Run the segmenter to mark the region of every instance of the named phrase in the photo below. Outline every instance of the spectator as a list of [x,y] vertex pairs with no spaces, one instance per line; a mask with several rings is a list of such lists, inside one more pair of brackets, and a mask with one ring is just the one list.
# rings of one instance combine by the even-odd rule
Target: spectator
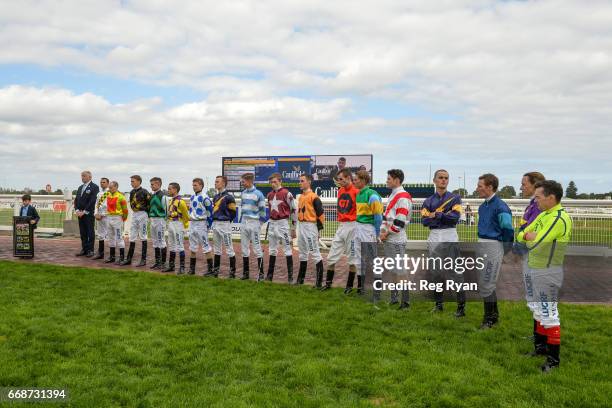
[[466,219],[466,225],[473,225],[473,211],[470,205],[468,203],[465,209]]
[[29,221],[33,229],[36,229],[38,223],[40,219],[39,215],[37,211],[33,205],[31,205],[31,196],[28,194],[24,194],[22,197],[22,206],[20,210],[20,216],[25,217],[30,217]]

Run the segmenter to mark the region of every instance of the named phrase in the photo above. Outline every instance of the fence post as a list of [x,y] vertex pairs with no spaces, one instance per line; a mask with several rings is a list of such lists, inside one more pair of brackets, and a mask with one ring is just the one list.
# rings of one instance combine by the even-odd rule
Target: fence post
[[14,207],[14,216],[20,216],[20,209],[21,205],[20,203],[20,199],[17,195],[15,198]]
[[67,188],[66,187],[63,191],[64,199],[66,203],[65,221],[66,220],[72,220],[73,207],[73,203],[72,192]]

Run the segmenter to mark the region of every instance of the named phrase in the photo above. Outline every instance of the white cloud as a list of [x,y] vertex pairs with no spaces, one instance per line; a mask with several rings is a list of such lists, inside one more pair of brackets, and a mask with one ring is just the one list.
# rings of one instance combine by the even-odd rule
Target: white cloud
[[[356,135],[365,147],[371,138],[400,146],[406,160],[420,167],[437,155],[426,149],[439,148],[438,156],[456,166],[484,168],[494,163],[509,174],[512,166],[537,167],[544,163],[552,171],[568,169],[548,162],[570,163],[573,170],[585,174],[598,169],[597,183],[609,185],[612,113],[612,6],[609,1],[482,1],[478,0],[341,2],[250,1],[232,2],[193,1],[176,4],[161,1],[107,2],[15,2],[4,4],[0,20],[0,62],[71,67],[153,84],[187,86],[210,93],[204,100],[160,111],[159,100],[135,101],[128,105],[115,105],[98,95],[50,88],[6,87],[0,91],[0,140],[13,142],[27,138],[39,141],[45,153],[74,155],[73,142],[87,135],[95,140],[94,156],[104,154],[98,143],[115,140],[116,145],[141,149],[152,139],[165,148],[178,145],[176,156],[187,157],[180,144],[205,156],[207,170],[219,171],[216,155],[250,151],[245,141],[268,152],[266,139],[284,138],[310,152],[322,148],[363,152],[364,147],[353,146],[345,139]],[[349,116],[359,99],[379,98],[454,117],[442,122],[423,117],[420,124],[408,119],[390,120],[371,115]],[[371,149],[380,156],[379,165],[393,164],[399,149],[378,144]],[[164,155],[149,146],[147,153],[160,160]],[[61,149],[43,144],[46,137],[60,144]],[[118,153],[135,161],[134,154],[124,150]],[[481,159],[477,165],[466,160],[464,155]],[[303,92],[315,99],[288,96]],[[292,147],[273,147],[290,152]]]
[[[218,173],[221,156],[229,154],[231,148],[246,154],[266,154],[279,148],[274,142],[268,142],[267,137],[275,135],[295,136],[320,134],[320,129],[333,125],[351,105],[344,99],[317,101],[286,97],[258,99],[223,96],[166,109],[155,109],[159,101],[138,101],[127,104],[113,104],[102,97],[90,94],[75,94],[65,89],[29,87],[14,85],[0,89],[0,141],[4,147],[0,152],[0,172],[40,183],[54,177],[57,183],[67,183],[74,178],[76,168],[92,168],[98,175],[107,174],[115,178],[125,178],[128,173],[147,171],[154,173],[160,172],[169,177],[176,177],[186,182],[195,175]],[[35,166],[30,170],[16,168],[25,158]],[[29,172],[32,177],[24,176]]]
[[102,120],[109,119],[113,114],[113,107],[101,97],[88,93],[80,95],[73,95],[69,91],[61,89],[41,89],[14,85],[3,89],[0,93],[0,114],[3,120],[19,123],[21,122],[55,124],[88,122],[94,120]]

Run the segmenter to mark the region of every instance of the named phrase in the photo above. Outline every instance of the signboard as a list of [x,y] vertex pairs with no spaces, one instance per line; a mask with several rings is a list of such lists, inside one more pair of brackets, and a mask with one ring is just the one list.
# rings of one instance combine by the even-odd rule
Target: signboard
[[347,167],[353,171],[364,169],[370,172],[372,177],[372,155],[298,155],[294,156],[265,156],[243,157],[222,157],[222,174],[228,178],[227,190],[231,192],[242,192],[241,176],[246,173],[254,173],[256,187],[266,195],[271,189],[268,179],[271,174],[278,172],[283,176],[283,186],[287,188],[295,195],[299,194],[299,177],[304,174],[311,174],[313,178],[313,190],[326,190],[335,187],[333,179],[340,169]]
[[351,170],[354,173],[360,170],[366,170],[372,175],[373,155],[318,155],[313,157],[314,159],[314,165],[312,174],[315,180],[326,180],[333,181],[340,170],[347,168]]
[[311,172],[312,156],[265,156],[263,157],[222,157],[222,174],[228,178],[228,183],[227,187],[228,191],[235,192],[242,191],[241,180],[241,176],[246,173],[253,173],[255,177],[255,186],[268,185],[268,179],[273,173],[278,172],[282,174],[284,184],[288,186],[292,184],[298,185],[300,175]]
[[32,258],[34,255],[34,244],[33,229],[30,223],[31,217],[25,217],[15,216],[13,219],[13,251],[15,257],[21,257]]
[[[283,176],[282,184],[295,196],[301,193],[299,186],[299,177],[303,174],[311,174],[313,177],[312,190],[323,198],[336,198],[338,188],[334,180],[339,171],[345,168],[350,169],[353,173],[360,170],[367,170],[373,180],[373,155],[368,154],[360,155],[338,155],[280,156],[226,157],[222,157],[222,174],[228,178],[227,190],[236,193],[242,191],[241,176],[246,173],[253,173],[255,177],[254,184],[266,196],[271,189],[268,179],[270,175],[277,172]],[[425,198],[431,196],[434,192],[433,185],[404,185],[405,189],[415,198]],[[391,195],[391,190],[382,185],[375,185],[371,187],[384,197]]]
[[[66,200],[52,200],[52,198],[61,196],[48,196],[43,198],[38,197],[34,197],[34,198],[31,204],[34,207],[39,211],[66,211]],[[14,209],[17,204],[19,209],[21,205],[21,201],[14,198],[0,198],[0,209]]]
[[66,212],[67,205],[66,201],[53,201],[53,211],[58,212]]

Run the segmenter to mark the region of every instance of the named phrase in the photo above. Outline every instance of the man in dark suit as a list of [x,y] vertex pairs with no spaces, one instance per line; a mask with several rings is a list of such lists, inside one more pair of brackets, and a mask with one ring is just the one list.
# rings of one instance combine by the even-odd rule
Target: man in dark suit
[[37,225],[40,219],[39,215],[35,207],[31,203],[31,196],[28,194],[24,194],[22,197],[22,206],[20,210],[20,216],[25,217],[30,217],[30,224],[32,224],[32,228],[35,229],[37,228]]
[[83,184],[78,188],[74,204],[75,212],[78,218],[80,235],[82,244],[82,250],[75,256],[84,256],[91,257],[94,255],[95,225],[95,220],[94,213],[97,195],[99,191],[99,187],[91,181],[93,176],[90,171],[82,171],[81,176]]

